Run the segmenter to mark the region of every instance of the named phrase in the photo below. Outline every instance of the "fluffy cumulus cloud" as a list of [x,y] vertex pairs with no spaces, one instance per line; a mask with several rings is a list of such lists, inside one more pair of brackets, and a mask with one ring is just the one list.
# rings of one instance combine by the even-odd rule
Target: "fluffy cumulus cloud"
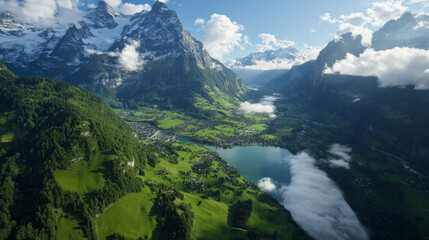
[[332,68],[327,68],[324,72],[328,74],[337,73],[349,75],[368,76],[376,76],[378,79],[381,87],[414,85],[416,89],[429,89],[429,51],[427,50],[411,48],[394,48],[388,50],[380,51],[376,51],[372,49],[368,49],[358,57],[348,54],[346,58],[334,64]]
[[233,51],[236,47],[242,48],[242,44],[245,43],[246,39],[241,32],[244,28],[243,26],[234,21],[231,21],[231,19],[224,15],[217,14],[213,14],[210,19],[206,22],[202,19],[198,19],[194,22],[201,25],[204,32],[203,42],[206,48],[210,55],[217,59],[222,60],[223,57]]
[[150,11],[151,10],[151,6],[148,4],[140,4],[124,3],[119,7],[118,11],[124,14],[128,15],[132,15],[136,13],[140,12],[144,10],[146,11]]
[[396,19],[400,17],[401,15],[407,11],[407,7],[402,5],[404,4],[402,0],[390,0],[382,2],[377,2],[373,3],[371,8],[367,10],[367,14],[372,18],[372,25],[377,26],[382,26],[388,21],[392,19]]
[[368,234],[358,219],[354,212],[346,202],[341,192],[334,182],[327,177],[326,173],[315,167],[315,159],[310,156],[306,153],[301,153],[287,159],[290,166],[291,176],[291,184],[282,187],[277,191],[282,197],[284,206],[289,209],[295,221],[314,238],[322,240],[327,239],[368,239]]
[[347,15],[341,15],[338,19],[332,18],[329,13],[326,13],[319,18],[324,21],[338,25],[337,26],[337,37],[343,34],[350,32],[352,33],[354,37],[361,35],[362,37],[362,44],[366,46],[370,46],[372,39],[372,32],[366,25],[370,23],[371,19],[362,13],[354,13]]
[[135,71],[139,70],[143,66],[144,62],[137,49],[140,45],[141,44],[137,41],[131,41],[130,44],[126,45],[122,51],[119,57],[119,61],[120,65],[130,71]]
[[278,98],[274,96],[266,96],[258,103],[251,103],[246,101],[246,102],[241,103],[239,107],[239,111],[246,114],[251,113],[264,113],[268,114],[271,118],[275,118],[276,117],[275,113],[276,107],[275,109],[274,103]]
[[[137,41],[133,40],[129,40],[129,43],[125,45],[121,52],[110,52],[109,51],[108,56],[113,57],[118,57],[118,63],[124,68],[129,71],[136,71],[141,70],[144,64],[144,60],[143,58],[137,50],[138,47],[140,47],[140,43]],[[92,54],[97,54],[96,52]]]
[[136,13],[140,12],[144,10],[149,11],[151,8],[149,4],[135,4],[123,2],[122,0],[105,0],[109,5],[117,11],[123,13],[123,14],[132,15]]
[[332,168],[333,167],[342,167],[348,169],[350,168],[349,162],[350,162],[352,158],[350,154],[351,154],[352,150],[350,147],[341,145],[339,144],[333,144],[328,151],[330,153],[336,157],[336,159],[330,159],[329,162]]
[[194,21],[194,25],[202,25],[202,27],[205,23],[205,20],[200,18],[199,18]]
[[268,177],[267,177],[260,179],[258,182],[258,187],[267,192],[273,192],[276,188],[276,186],[272,179]]
[[21,1],[13,0],[0,0],[0,9],[7,10],[11,12],[19,18],[28,23],[47,25],[61,24],[80,21],[82,14],[78,8],[79,0],[25,0]]
[[281,40],[276,38],[275,35],[267,33],[262,33],[257,36],[261,39],[262,43],[260,44],[258,44],[258,50],[259,52],[263,52],[269,50],[274,50],[278,48],[286,48],[292,46],[296,45],[295,44],[293,41],[285,40]]

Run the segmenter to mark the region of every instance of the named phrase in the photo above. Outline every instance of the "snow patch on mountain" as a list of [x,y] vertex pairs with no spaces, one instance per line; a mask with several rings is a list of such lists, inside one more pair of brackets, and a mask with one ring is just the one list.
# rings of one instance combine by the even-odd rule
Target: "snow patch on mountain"
[[21,29],[28,28],[30,25],[22,23],[22,22],[17,19],[14,15],[7,11],[5,12],[0,13],[0,29],[5,30],[17,30]]
[[115,22],[119,25],[111,29],[107,28],[95,28],[91,29],[91,33],[95,36],[90,38],[86,39],[83,40],[85,44],[89,45],[92,49],[104,52],[108,51],[109,49],[113,44],[115,42],[120,40],[122,36],[121,34],[125,26],[131,24],[130,20],[126,18],[120,17],[116,17],[114,18]]

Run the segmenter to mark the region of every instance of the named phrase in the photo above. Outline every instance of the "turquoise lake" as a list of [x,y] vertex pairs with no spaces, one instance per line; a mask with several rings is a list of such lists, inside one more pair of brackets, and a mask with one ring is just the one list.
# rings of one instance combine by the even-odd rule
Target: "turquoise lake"
[[[254,145],[248,146],[237,146],[226,148],[203,144],[198,143],[189,138],[177,135],[176,140],[188,144],[198,144],[216,152],[229,164],[238,170],[241,175],[250,182],[257,184],[259,180],[265,177],[271,178],[277,186],[289,185],[291,181],[290,171],[290,167],[285,159],[293,155],[291,152],[284,148]],[[160,131],[156,136],[173,136],[172,132]],[[275,198],[279,199],[280,196],[275,196],[278,195],[274,193],[272,194]]]

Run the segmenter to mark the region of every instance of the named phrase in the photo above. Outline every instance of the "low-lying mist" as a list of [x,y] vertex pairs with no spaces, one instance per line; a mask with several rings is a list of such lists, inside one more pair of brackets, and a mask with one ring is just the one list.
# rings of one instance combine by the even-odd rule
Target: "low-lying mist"
[[[312,237],[319,240],[337,240],[349,239],[364,240],[369,238],[368,233],[344,198],[341,191],[335,183],[329,178],[325,172],[316,167],[316,160],[307,153],[303,152],[287,158],[283,161],[290,166],[291,184],[280,186],[276,185],[275,179],[263,178],[258,182],[258,186],[262,189],[268,192],[274,193],[280,197],[282,203],[291,213],[295,221]],[[351,149],[340,145],[333,145],[329,151],[335,155],[341,156],[341,160],[348,159]]]
[[253,113],[267,113],[271,118],[275,118],[276,117],[275,113],[276,109],[274,105],[274,102],[279,98],[275,96],[264,96],[260,101],[259,103],[253,103],[247,102],[247,101],[240,104],[239,111],[243,112],[244,114]]

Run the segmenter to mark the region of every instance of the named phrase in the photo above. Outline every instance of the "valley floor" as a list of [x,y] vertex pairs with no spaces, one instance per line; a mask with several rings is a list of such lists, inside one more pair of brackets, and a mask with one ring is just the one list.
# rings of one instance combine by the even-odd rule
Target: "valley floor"
[[[415,171],[396,157],[382,152],[383,143],[369,136],[366,140],[353,138],[351,125],[340,117],[334,114],[321,113],[316,110],[310,109],[290,101],[284,97],[276,103],[278,117],[274,119],[265,114],[241,114],[233,109],[228,110],[223,118],[215,118],[208,120],[197,119],[179,112],[160,110],[150,107],[133,110],[117,109],[119,115],[134,126],[141,139],[147,140],[152,138],[157,129],[172,131],[175,135],[189,137],[194,140],[221,146],[246,145],[258,144],[284,147],[295,153],[306,151],[319,160],[316,165],[328,174],[341,189],[347,201],[358,216],[364,226],[368,228],[371,238],[378,239],[403,239],[410,236],[419,238],[429,235],[429,182],[427,177]],[[329,158],[328,148],[335,143],[341,143],[352,148],[352,160],[349,169],[334,167],[323,159]],[[173,140],[168,137],[159,138],[166,142]]]

